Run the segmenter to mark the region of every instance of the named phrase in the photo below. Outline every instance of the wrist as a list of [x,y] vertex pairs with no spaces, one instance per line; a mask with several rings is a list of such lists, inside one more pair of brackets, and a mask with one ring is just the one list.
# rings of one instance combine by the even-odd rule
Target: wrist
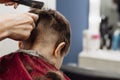
[[3,20],[5,18],[1,18],[1,16],[0,15],[1,20],[0,21],[0,40],[2,40],[8,37],[9,36],[8,31],[6,28],[5,24],[6,22],[7,21]]
[[1,33],[0,34],[0,41],[4,39],[8,38],[8,34],[5,32]]

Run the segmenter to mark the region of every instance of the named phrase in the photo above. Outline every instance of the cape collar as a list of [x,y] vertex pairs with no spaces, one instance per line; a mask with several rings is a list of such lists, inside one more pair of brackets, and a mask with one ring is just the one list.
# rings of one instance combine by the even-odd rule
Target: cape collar
[[19,52],[23,52],[30,55],[38,57],[43,57],[44,58],[41,54],[36,51],[32,50],[19,49],[19,50],[16,51]]
[[21,49],[17,50],[17,52],[21,52],[25,53],[29,55],[35,56],[41,58],[46,62],[50,64],[55,67],[55,65],[53,64],[47,59],[39,53],[37,51],[33,50],[30,50]]

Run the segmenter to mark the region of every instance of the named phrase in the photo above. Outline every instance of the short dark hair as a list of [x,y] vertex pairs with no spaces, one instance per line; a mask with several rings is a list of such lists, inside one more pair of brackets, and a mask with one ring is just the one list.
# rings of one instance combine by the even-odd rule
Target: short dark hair
[[[55,45],[56,48],[61,42],[65,42],[65,46],[62,50],[62,53],[67,53],[68,49],[69,51],[70,43],[70,38],[71,34],[70,31],[71,33],[70,29],[70,25],[68,21],[63,15],[58,12],[59,11],[48,9],[50,10],[40,10],[34,9],[29,12],[35,13],[39,15],[39,18],[37,22],[36,23],[36,27],[39,27],[39,24],[41,24],[41,21],[44,21],[44,26],[47,26],[45,25],[49,26],[49,30],[50,29],[56,33],[57,33],[57,37],[58,37],[56,44]],[[39,36],[39,32],[38,31],[40,30],[33,30],[32,35],[31,35],[33,40],[31,41],[34,41],[37,33]],[[48,29],[47,27],[46,29]]]

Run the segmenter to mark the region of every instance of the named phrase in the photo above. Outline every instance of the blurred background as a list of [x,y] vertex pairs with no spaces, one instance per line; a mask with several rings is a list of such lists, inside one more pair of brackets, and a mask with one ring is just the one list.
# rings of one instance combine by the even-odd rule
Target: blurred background
[[[49,8],[57,10],[63,14],[69,21],[72,29],[71,46],[69,53],[65,58],[61,70],[67,74],[72,80],[120,80],[120,31],[120,0],[39,0],[45,2]],[[14,51],[18,49],[17,44],[15,41],[8,39],[5,40],[0,42],[0,56],[1,56]],[[20,5],[18,7],[16,10],[11,7],[7,7],[3,5],[0,5],[0,15],[2,15],[10,13],[14,14],[15,13],[23,13],[29,11],[29,7],[24,6]]]

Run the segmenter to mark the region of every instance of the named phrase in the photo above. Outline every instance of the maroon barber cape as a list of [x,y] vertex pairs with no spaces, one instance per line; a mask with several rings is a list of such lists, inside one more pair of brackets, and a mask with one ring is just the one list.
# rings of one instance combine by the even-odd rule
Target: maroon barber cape
[[[0,58],[0,80],[41,80],[40,78],[47,74],[48,71],[60,71],[54,67],[54,66],[50,64],[46,61],[40,57],[35,56],[28,54],[27,54],[23,52],[14,52],[16,53],[12,53],[8,55],[6,55]],[[64,80],[70,80],[67,76],[62,73],[64,76]]]

